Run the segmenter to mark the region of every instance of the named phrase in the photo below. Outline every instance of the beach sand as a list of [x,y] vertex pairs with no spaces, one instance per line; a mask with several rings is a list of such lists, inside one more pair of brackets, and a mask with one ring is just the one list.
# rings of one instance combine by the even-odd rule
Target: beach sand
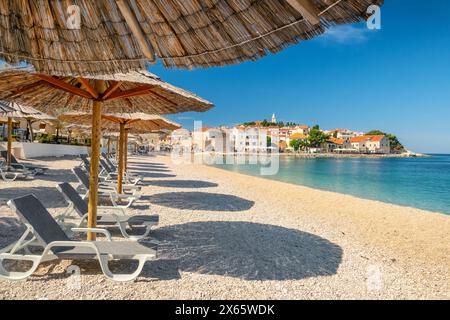
[[[450,216],[329,192],[244,175],[202,165],[175,165],[170,157],[156,156],[151,157],[133,157],[128,161],[132,170],[146,175],[143,190],[145,195],[129,213],[134,214],[150,213],[160,215],[160,224],[150,235],[161,241],[158,260],[147,263],[142,275],[133,283],[114,283],[103,277],[96,262],[65,261],[45,264],[28,280],[19,282],[0,281],[0,299],[436,299],[450,299]],[[34,181],[0,182],[0,247],[4,247],[18,238],[23,229],[4,201],[11,198],[33,192],[55,215],[63,211],[66,204],[54,187],[58,182],[67,181],[77,185],[69,170],[80,162],[74,159],[64,158],[29,161],[30,163],[50,166],[49,175],[37,177]],[[74,264],[81,268],[80,286],[75,285],[66,268]]]

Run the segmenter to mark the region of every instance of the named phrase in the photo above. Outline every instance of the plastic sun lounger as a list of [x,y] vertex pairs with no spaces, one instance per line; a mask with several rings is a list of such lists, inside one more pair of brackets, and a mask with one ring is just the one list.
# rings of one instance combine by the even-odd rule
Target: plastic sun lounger
[[[106,178],[103,176],[101,176],[102,172],[100,172],[98,178],[99,186],[105,189],[110,188],[108,189],[113,189],[116,193],[118,192],[117,187],[117,181],[116,179],[110,180]],[[141,192],[141,187],[134,184],[126,183],[126,181],[124,181],[122,185],[123,194],[124,193],[137,192]],[[82,170],[82,174],[86,176],[88,181],[89,179],[89,171],[85,170]]]
[[[48,169],[49,168],[37,166],[24,165],[18,162],[14,155],[11,154],[11,167],[16,170],[18,169],[20,170],[29,171],[34,175],[41,175],[45,173]],[[1,156],[5,159],[7,159],[7,151],[0,151]]]
[[15,169],[14,168],[10,170],[11,169],[7,168],[3,160],[0,160],[0,176],[3,180],[7,182],[11,182],[16,180],[19,178],[26,179],[30,178],[34,178],[34,176],[31,172],[27,170]]
[[[99,183],[98,193],[99,197],[108,198],[115,207],[129,208],[136,200],[140,199],[141,195],[137,189],[133,190],[132,194],[119,194],[114,186],[105,186]],[[87,174],[80,167],[76,167],[71,170],[77,178],[80,184],[78,189],[81,187],[85,192],[81,199],[87,199],[89,192],[89,178]],[[125,205],[121,205],[117,202],[122,201],[129,202]]]
[[[98,213],[97,220],[97,226],[103,228],[119,228],[123,237],[133,240],[139,240],[147,237],[151,230],[151,228],[159,223],[159,216],[155,215],[146,215],[126,216],[124,208],[98,206],[99,211],[103,209],[118,212],[118,214],[106,214]],[[62,183],[57,185],[57,188],[69,204],[69,206],[65,213],[61,216],[60,221],[64,223],[65,218],[74,212],[78,214],[79,223],[79,227],[85,226],[87,221],[88,208],[87,204],[69,183]],[[128,233],[127,227],[144,227],[145,231],[141,234],[137,235]]]
[[[106,162],[109,166],[111,170],[115,173],[117,173],[118,169],[117,170],[117,165],[113,164],[111,160],[109,159],[105,153],[101,153],[102,157]],[[125,172],[125,175],[132,179],[136,179],[138,178],[142,180],[143,178],[142,176],[129,172]]]
[[[148,247],[136,242],[122,241],[79,241],[71,240],[61,228],[38,199],[32,195],[11,200],[7,203],[17,214],[27,228],[25,232],[17,242],[9,246],[0,252],[0,279],[23,280],[32,275],[41,262],[57,260],[98,260],[104,275],[109,279],[116,281],[131,281],[138,277],[144,266],[145,262],[156,258],[157,248],[155,244]],[[138,267],[132,274],[115,274],[110,271],[108,263],[112,260],[120,260],[127,259],[138,260]],[[31,268],[24,272],[8,271],[3,264],[4,260],[27,261],[33,262]],[[73,228],[73,232],[88,232],[101,233],[108,236],[109,234],[105,229]],[[33,254],[28,250],[32,247],[40,247],[44,249],[42,254]]]
[[[100,164],[102,168],[102,172],[99,174],[104,177],[106,181],[109,181],[116,180],[118,174],[110,167],[106,161],[102,158],[101,160],[100,158]],[[131,177],[128,175],[124,175],[124,177],[128,185],[136,186],[138,183],[142,181],[142,178],[135,176],[137,177]]]
[[90,163],[88,159],[88,156],[86,155],[81,154],[80,156],[79,156],[81,160],[81,164],[85,169],[85,170],[89,171],[90,169]]
[[[117,179],[117,172],[112,168],[108,164],[105,160],[102,152],[102,158],[100,159],[101,171],[99,174],[99,178],[104,179],[104,183],[108,183],[110,184],[113,180]],[[127,175],[125,173],[124,177],[126,182],[125,188],[136,186],[143,178]],[[80,159],[82,160],[81,165],[88,173],[90,169],[90,162],[87,155],[79,155]]]

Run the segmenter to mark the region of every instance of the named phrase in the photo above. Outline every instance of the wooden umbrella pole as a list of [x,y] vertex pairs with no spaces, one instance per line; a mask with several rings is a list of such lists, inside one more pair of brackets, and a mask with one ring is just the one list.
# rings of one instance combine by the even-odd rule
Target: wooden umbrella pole
[[129,130],[127,129],[125,130],[124,147],[124,174],[126,174],[127,170],[128,151],[128,136]]
[[116,163],[120,162],[118,161],[119,159],[119,154],[120,144],[120,140],[121,139],[117,138],[116,143],[116,149],[115,151],[116,155],[115,153]]
[[[94,100],[93,105],[91,148],[91,161],[90,170],[89,193],[88,216],[88,228],[95,228],[97,219],[98,191],[98,183],[99,165],[101,141],[101,124],[102,102]],[[106,90],[106,85],[104,80],[97,80],[95,83],[95,90],[101,94]],[[88,232],[87,241],[96,241],[96,234],[94,233]]]
[[123,156],[125,129],[125,124],[120,122],[119,148],[119,154],[118,175],[118,182],[117,180],[118,188],[118,193],[122,193],[123,176],[124,170],[124,154]]
[[110,155],[111,139],[110,135],[107,140],[107,156],[109,159]]
[[13,130],[12,125],[12,118],[10,117],[8,117],[8,131],[7,150],[7,167],[9,168],[11,165],[11,160],[12,142],[12,134]]

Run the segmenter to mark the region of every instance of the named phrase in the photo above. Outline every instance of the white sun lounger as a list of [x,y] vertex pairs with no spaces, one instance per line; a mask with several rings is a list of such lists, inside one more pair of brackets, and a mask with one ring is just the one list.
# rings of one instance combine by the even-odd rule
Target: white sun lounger
[[[145,238],[149,235],[151,228],[159,223],[159,216],[155,215],[145,215],[127,216],[123,208],[98,206],[99,213],[97,215],[97,226],[103,228],[119,228],[123,237],[133,240],[139,240]],[[75,213],[77,216],[78,226],[81,227],[85,226],[87,221],[88,208],[87,204],[69,183],[62,183],[57,185],[57,188],[69,204],[69,206],[65,212],[60,216],[59,220],[64,223],[65,219]],[[143,233],[137,235],[129,233],[128,229],[135,227],[144,228]],[[102,213],[101,210],[108,210],[109,214]],[[116,213],[111,213],[112,211]]]
[[[33,274],[41,262],[57,260],[98,260],[104,275],[109,279],[116,281],[131,281],[140,275],[146,261],[156,259],[157,249],[155,244],[144,245],[131,241],[79,241],[71,240],[61,228],[38,199],[32,195],[11,200],[7,203],[17,214],[27,228],[25,232],[17,242],[0,251],[0,279],[17,280],[24,280]],[[129,274],[114,274],[109,268],[109,260],[133,259],[139,262],[136,270]],[[29,261],[33,264],[30,269],[23,272],[7,270],[4,264],[4,260]],[[73,232],[88,232],[101,233],[107,236],[110,235],[105,229],[73,228]],[[34,254],[29,251],[30,247],[39,247],[43,248],[42,254]]]
[[[98,189],[98,193],[99,197],[106,198],[110,200],[115,207],[129,208],[136,200],[140,199],[141,195],[139,189],[135,189],[131,190],[131,193],[127,193],[119,194],[116,187],[112,185],[107,185],[99,183]],[[89,178],[86,172],[80,167],[77,167],[72,169],[80,184],[78,190],[82,189],[85,192],[82,196],[83,200],[87,198],[89,194]],[[128,203],[125,205],[119,205],[120,200]],[[128,191],[125,188],[124,191]]]

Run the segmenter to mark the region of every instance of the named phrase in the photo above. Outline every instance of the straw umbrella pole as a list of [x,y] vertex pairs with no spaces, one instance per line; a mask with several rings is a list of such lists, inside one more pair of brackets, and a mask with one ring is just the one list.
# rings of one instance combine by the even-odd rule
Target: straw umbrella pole
[[112,137],[108,136],[107,143],[107,154],[108,158],[110,156],[111,146],[111,138]]
[[[88,228],[96,228],[97,214],[98,194],[97,190],[100,158],[101,136],[101,124],[102,102],[98,100],[94,100],[92,114],[92,126],[91,149],[91,158],[89,188],[88,219]],[[93,96],[98,96],[103,95],[106,90],[106,84],[104,80],[95,80],[94,91]],[[95,240],[96,238],[94,233],[88,232],[88,240]],[[87,84],[85,84],[86,88]]]
[[120,127],[119,146],[119,153],[118,174],[118,193],[122,193],[123,182],[124,164],[124,155],[123,157],[124,149],[124,145],[125,129],[125,125],[124,123],[120,123]]
[[10,151],[11,153],[12,135],[12,118],[11,116],[14,111],[14,110],[10,105],[0,102],[0,115],[8,117],[7,118],[7,123],[8,127],[7,136],[7,166],[10,167],[11,163],[11,156]]
[[124,155],[123,153],[124,159],[124,172],[121,174],[123,174],[128,171],[127,170],[128,152],[128,139],[129,129],[128,127],[125,131],[124,146]]
[[11,162],[12,140],[12,131],[13,133],[12,126],[12,117],[8,117],[8,131],[7,150],[7,166],[8,168],[11,166]]

